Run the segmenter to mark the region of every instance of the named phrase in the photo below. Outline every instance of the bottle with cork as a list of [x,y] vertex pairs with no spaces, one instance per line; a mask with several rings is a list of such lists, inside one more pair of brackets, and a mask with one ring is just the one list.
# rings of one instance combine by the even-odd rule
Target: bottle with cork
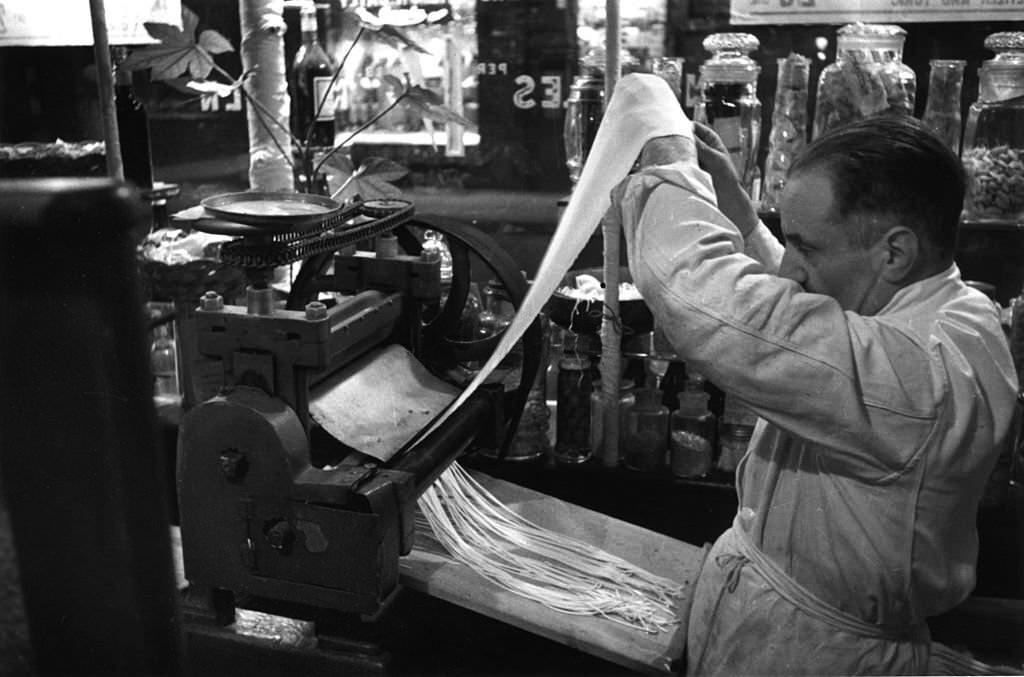
[[716,432],[716,418],[709,408],[709,395],[704,388],[704,380],[699,374],[690,372],[687,376],[683,389],[678,394],[679,406],[670,416],[669,463],[672,474],[677,477],[686,478],[697,478],[706,476],[712,469]]

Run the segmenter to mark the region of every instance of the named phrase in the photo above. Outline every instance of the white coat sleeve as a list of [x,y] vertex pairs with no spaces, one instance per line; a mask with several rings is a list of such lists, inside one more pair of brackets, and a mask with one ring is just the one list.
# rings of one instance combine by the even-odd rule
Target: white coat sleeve
[[[926,350],[899,331],[882,331],[869,319],[843,311],[832,297],[804,292],[796,282],[775,276],[782,249],[762,224],[745,243],[737,228],[717,209],[709,176],[691,163],[680,163],[646,169],[626,179],[613,190],[613,214],[622,221],[631,273],[640,292],[680,356],[720,387],[749,404],[757,413],[783,429],[836,450],[859,454],[869,447],[875,456],[861,460],[891,468],[902,464],[914,452],[936,418],[936,389]],[[882,430],[875,426],[881,411],[896,412],[902,424]]]

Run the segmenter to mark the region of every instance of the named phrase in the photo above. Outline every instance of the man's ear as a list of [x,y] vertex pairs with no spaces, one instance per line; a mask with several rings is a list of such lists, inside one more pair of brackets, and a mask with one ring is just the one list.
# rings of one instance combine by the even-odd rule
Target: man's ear
[[904,226],[896,226],[889,229],[883,236],[880,241],[882,261],[881,275],[885,281],[894,284],[904,283],[911,275],[915,274],[922,254],[920,239],[914,231]]

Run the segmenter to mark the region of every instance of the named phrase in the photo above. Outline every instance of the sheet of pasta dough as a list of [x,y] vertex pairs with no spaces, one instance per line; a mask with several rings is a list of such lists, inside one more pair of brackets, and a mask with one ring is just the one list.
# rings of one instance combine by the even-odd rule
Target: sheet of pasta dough
[[440,425],[452,411],[464,402],[487,377],[521,337],[555,290],[592,235],[610,205],[610,192],[629,172],[647,141],[660,136],[679,135],[693,139],[693,128],[667,83],[658,76],[647,74],[630,74],[620,79],[609,102],[579,180],[546,251],[530,289],[510,326],[492,355],[480,371],[455,401],[422,437]]

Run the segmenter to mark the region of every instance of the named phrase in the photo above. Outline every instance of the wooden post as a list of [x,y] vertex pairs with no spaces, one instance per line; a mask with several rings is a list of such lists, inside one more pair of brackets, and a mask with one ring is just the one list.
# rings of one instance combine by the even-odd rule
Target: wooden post
[[104,132],[106,166],[109,178],[119,181],[124,181],[124,172],[116,113],[112,66],[106,21],[106,14],[104,0],[90,0],[90,8],[93,37],[93,45],[97,74],[98,93]]
[[[603,447],[600,453],[602,464],[607,467],[616,467],[619,462],[619,396],[621,369],[621,332],[622,328],[619,301],[620,261],[619,234],[618,222],[606,216],[601,221],[604,247],[603,271],[604,289],[604,309],[600,334],[602,349],[600,366],[601,380]],[[619,0],[607,0],[605,91],[604,105],[606,109],[618,80],[621,66],[620,59],[620,35]]]

